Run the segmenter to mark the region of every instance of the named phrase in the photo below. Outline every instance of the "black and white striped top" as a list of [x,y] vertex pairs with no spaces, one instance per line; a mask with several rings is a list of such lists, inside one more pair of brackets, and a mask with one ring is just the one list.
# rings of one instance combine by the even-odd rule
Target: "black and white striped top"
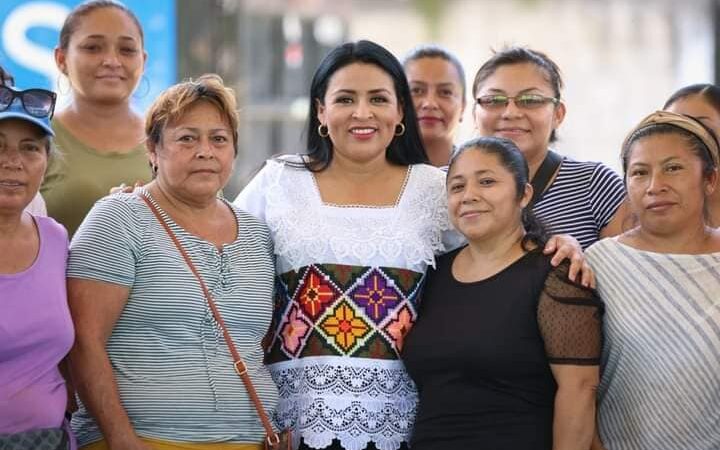
[[[231,357],[198,283],[166,233],[144,202],[134,194],[117,194],[98,201],[73,238],[67,276],[126,286],[130,289],[128,301],[106,345],[123,404],[139,436],[165,440],[195,442],[262,442],[263,432],[259,419],[242,382],[233,369]],[[277,402],[277,389],[264,365],[260,343],[269,327],[273,307],[274,271],[273,248],[268,229],[255,218],[229,204],[238,220],[238,238],[220,251],[212,244],[188,233],[162,212],[166,220],[191,257],[213,296],[237,347],[247,364],[250,375],[267,410],[272,413]],[[83,405],[73,417],[72,425],[81,447],[102,438],[97,426]]]
[[720,449],[720,334],[720,252],[694,255],[657,253],[638,250],[611,238],[602,240],[587,250],[587,259],[595,272],[599,295],[605,304],[604,335],[601,382],[598,391],[598,430],[605,448],[616,450],[673,450],[677,449],[710,450]]
[[625,188],[621,177],[610,168],[598,162],[581,162],[565,158],[554,181],[534,207],[535,214],[545,225],[551,234],[569,234],[579,241],[583,249],[600,239],[600,232],[612,219],[625,197]]

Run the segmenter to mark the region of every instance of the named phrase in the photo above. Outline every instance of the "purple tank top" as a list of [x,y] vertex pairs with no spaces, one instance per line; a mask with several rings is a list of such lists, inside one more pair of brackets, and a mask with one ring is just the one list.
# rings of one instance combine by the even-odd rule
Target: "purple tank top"
[[68,239],[66,230],[51,218],[35,217],[40,237],[40,246],[37,258],[31,266],[22,272],[13,274],[0,274],[0,434],[13,433],[39,428],[60,427],[63,423],[67,400],[65,383],[58,369],[58,364],[70,349],[74,338],[74,331],[67,304],[65,275],[68,252]]

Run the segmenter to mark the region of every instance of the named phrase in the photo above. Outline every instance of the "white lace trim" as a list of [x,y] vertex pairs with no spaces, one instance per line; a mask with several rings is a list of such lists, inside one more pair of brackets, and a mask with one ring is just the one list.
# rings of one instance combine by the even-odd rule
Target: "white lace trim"
[[280,400],[276,412],[276,421],[280,427],[293,429],[294,446],[298,446],[302,437],[308,446],[319,449],[329,446],[333,439],[338,439],[346,450],[363,450],[372,441],[379,450],[397,450],[403,442],[409,442],[417,406],[417,394],[414,384],[400,362],[356,358],[328,357],[311,357],[271,365],[270,370],[280,392]]
[[310,172],[292,167],[280,161],[268,161],[266,192],[266,222],[273,235],[276,254],[280,256],[280,272],[299,268],[319,261],[364,266],[372,265],[401,267],[422,272],[429,265],[434,266],[434,255],[445,250],[442,240],[442,232],[450,228],[447,213],[443,173],[435,168],[424,165],[414,165],[397,207],[390,208],[338,207],[322,203]]

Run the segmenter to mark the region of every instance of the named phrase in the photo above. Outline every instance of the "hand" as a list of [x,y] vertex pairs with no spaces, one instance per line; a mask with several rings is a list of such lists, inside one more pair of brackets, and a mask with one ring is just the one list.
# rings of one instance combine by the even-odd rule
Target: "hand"
[[[566,259],[570,259],[570,266],[568,276],[571,281],[577,282],[586,287],[595,288],[595,282],[594,273],[586,261],[580,245],[576,239],[569,235],[555,235],[550,238],[544,249],[544,254],[548,255],[553,254],[551,261],[552,266],[556,266]],[[580,273],[580,281],[577,280]]]
[[124,193],[131,193],[144,185],[143,181],[137,180],[132,187],[122,182],[119,186],[112,187],[109,192],[109,194]]

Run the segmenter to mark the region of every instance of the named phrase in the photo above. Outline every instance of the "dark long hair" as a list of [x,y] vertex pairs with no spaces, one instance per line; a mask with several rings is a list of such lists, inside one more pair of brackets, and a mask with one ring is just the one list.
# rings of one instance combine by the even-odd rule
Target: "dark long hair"
[[429,162],[420,135],[409,86],[402,67],[398,60],[385,48],[371,41],[362,40],[355,42],[345,43],[333,49],[321,62],[312,79],[310,91],[310,102],[307,127],[307,152],[310,160],[304,164],[309,170],[318,172],[327,168],[332,160],[333,154],[333,144],[329,137],[323,137],[318,134],[319,123],[317,102],[323,103],[331,77],[339,70],[353,63],[362,63],[375,65],[389,75],[393,81],[398,102],[403,111],[403,123],[406,131],[400,136],[395,136],[386,150],[386,158],[390,163],[398,165],[408,165]]
[[720,87],[713,84],[694,84],[683,87],[672,94],[664,104],[663,109],[668,109],[671,105],[679,100],[696,95],[701,97],[719,113],[720,113]]
[[[478,137],[470,140],[461,145],[452,155],[448,167],[448,176],[458,157],[468,150],[476,150],[488,154],[497,155],[502,165],[513,175],[516,191],[516,200],[520,200],[524,194],[526,185],[529,184],[529,169],[524,156],[517,146],[509,139],[494,137]],[[528,251],[531,243],[541,248],[547,243],[548,237],[546,229],[532,211],[532,205],[528,204],[521,212],[522,224],[526,233],[521,242],[523,250]]]

